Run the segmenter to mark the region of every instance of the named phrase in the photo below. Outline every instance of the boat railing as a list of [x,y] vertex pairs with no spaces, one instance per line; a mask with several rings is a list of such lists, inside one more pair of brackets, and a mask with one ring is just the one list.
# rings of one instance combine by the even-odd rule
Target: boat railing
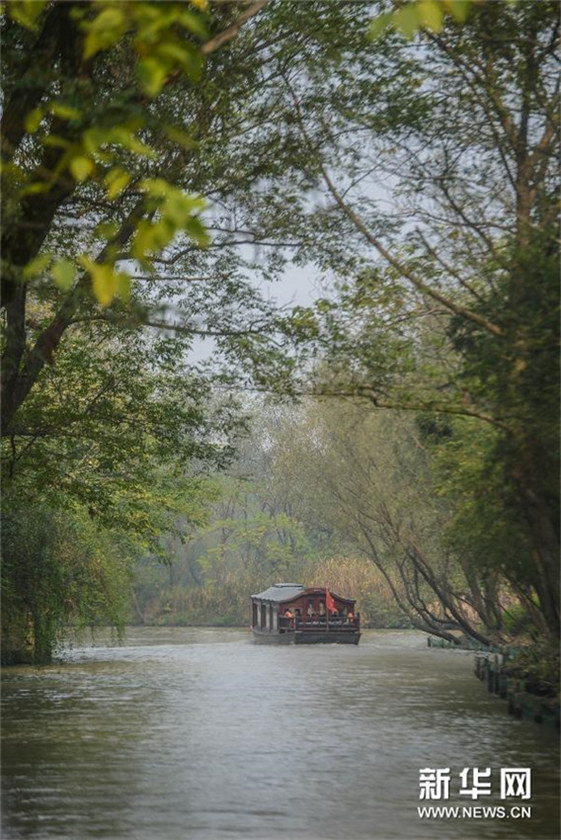
[[360,628],[360,614],[357,614],[351,618],[347,616],[330,617],[327,624],[325,616],[317,616],[304,618],[297,616],[293,617],[279,616],[279,631],[285,631],[298,630],[304,632],[325,631],[327,632],[332,629],[340,631],[358,631]]

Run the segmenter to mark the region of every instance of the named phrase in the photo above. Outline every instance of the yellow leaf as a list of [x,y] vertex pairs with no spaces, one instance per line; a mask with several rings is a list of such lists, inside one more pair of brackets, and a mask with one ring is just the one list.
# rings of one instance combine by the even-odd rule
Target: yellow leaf
[[165,198],[169,193],[171,189],[171,185],[167,181],[162,178],[153,178],[149,179],[143,179],[139,185],[140,189],[144,191],[152,197]]
[[409,3],[409,4],[400,8],[394,15],[394,22],[397,29],[409,40],[419,28],[420,23],[418,9],[416,5]]
[[18,23],[31,30],[36,30],[36,19],[41,13],[47,0],[12,0],[8,5],[8,10],[11,17]]
[[435,0],[422,0],[418,5],[419,20],[422,26],[432,31],[437,33],[441,32],[443,23],[443,14],[441,4]]
[[42,120],[44,115],[42,108],[36,108],[29,112],[26,116],[24,125],[25,129],[28,134],[33,134],[37,131]]
[[101,265],[93,264],[90,272],[92,279],[92,286],[94,294],[97,299],[102,306],[108,306],[113,299],[117,288],[117,280],[114,272],[110,265]]
[[105,307],[111,303],[115,295],[116,289],[117,287],[115,275],[112,273],[105,273],[97,272],[92,278],[92,286],[94,294],[100,304]]
[[450,13],[458,23],[464,23],[469,13],[471,4],[470,0],[444,0],[444,4],[448,9]]
[[73,158],[70,163],[70,169],[74,177],[78,181],[84,181],[90,175],[94,168],[94,162],[89,158],[80,155]]
[[112,301],[115,295],[119,295],[123,300],[128,300],[130,293],[130,276],[124,272],[116,271],[114,265],[110,263],[96,263],[92,259],[83,253],[79,259],[90,275],[92,283],[92,287],[95,297],[102,306],[108,306]]
[[49,106],[52,113],[56,116],[68,120],[77,119],[81,117],[81,112],[76,108],[65,103],[53,102]]
[[136,259],[142,260],[153,247],[152,225],[147,219],[142,219],[139,223],[133,239],[131,250],[132,256]]
[[122,193],[131,180],[130,174],[120,167],[115,167],[108,172],[104,180],[107,187],[107,196],[109,200],[112,200]]

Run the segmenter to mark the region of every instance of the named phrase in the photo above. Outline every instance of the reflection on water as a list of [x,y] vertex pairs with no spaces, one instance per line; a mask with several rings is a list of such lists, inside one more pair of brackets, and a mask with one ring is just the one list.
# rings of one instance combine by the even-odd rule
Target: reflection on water
[[[504,702],[489,696],[473,675],[472,654],[427,648],[424,635],[406,631],[366,631],[360,646],[271,647],[251,644],[247,633],[238,630],[151,628],[130,630],[124,647],[97,644],[68,652],[62,664],[44,668],[5,668],[3,676],[3,837],[9,840],[21,838],[89,838],[155,840],[304,837],[308,840],[375,840],[441,838],[558,838],[558,740],[552,730],[508,718]],[[452,775],[449,805],[499,805],[498,776],[501,767],[531,767],[533,788],[531,802],[531,819],[418,819],[420,768],[448,768]],[[493,794],[475,801],[458,794],[458,774],[464,767],[493,768]]]

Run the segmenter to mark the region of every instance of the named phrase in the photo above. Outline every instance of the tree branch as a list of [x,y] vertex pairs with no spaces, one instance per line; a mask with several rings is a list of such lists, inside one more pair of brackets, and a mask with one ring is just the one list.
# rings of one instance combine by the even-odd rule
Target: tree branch
[[[330,177],[321,158],[318,162],[318,167],[329,192],[338,206],[352,223],[357,230],[399,274],[421,292],[436,300],[448,309],[463,318],[476,324],[497,337],[502,337],[503,329],[479,314],[457,303],[427,284],[388,250],[380,241],[366,226],[362,220],[342,197]],[[304,123],[299,102],[291,87],[289,81],[285,80],[294,103],[298,122],[303,136],[311,152],[315,153],[315,148],[310,139]]]
[[231,25],[201,46],[201,54],[208,55],[215,51],[224,44],[230,41],[234,38],[245,23],[253,17],[267,4],[268,0],[259,0],[253,3],[243,12],[239,16]]

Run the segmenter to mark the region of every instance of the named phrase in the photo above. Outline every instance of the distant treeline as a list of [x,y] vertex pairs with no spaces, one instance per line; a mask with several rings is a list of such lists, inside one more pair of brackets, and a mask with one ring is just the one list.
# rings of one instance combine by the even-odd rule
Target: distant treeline
[[[249,596],[267,587],[274,578],[265,580],[246,574],[227,574],[222,582],[185,586],[181,581],[181,569],[141,564],[136,569],[130,611],[127,623],[166,626],[250,626],[250,603]],[[356,599],[363,627],[376,628],[411,628],[411,622],[396,603],[382,577],[366,559],[333,558],[329,560],[310,561],[302,566],[298,581],[311,586],[324,586],[327,580],[331,589],[339,594]]]

